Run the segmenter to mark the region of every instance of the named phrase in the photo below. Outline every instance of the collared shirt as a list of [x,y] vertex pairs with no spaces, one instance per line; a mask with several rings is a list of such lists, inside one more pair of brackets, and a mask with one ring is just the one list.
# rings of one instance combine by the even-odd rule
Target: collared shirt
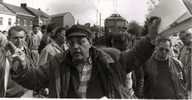
[[79,72],[80,80],[80,84],[78,90],[79,95],[83,98],[86,98],[87,88],[87,84],[91,77],[92,67],[92,62],[90,58],[88,63],[78,65],[77,68]]

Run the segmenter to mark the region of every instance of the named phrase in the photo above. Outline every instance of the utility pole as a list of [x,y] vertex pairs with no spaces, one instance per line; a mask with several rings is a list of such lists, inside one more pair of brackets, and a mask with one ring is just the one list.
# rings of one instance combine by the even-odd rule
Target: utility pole
[[101,11],[99,14],[99,25],[101,28]]
[[98,17],[99,19],[98,15],[99,17],[99,11],[100,10],[96,9],[96,24],[97,26],[99,22],[98,21]]
[[118,0],[113,0],[113,5],[114,13],[118,13],[118,10],[117,12],[118,8]]

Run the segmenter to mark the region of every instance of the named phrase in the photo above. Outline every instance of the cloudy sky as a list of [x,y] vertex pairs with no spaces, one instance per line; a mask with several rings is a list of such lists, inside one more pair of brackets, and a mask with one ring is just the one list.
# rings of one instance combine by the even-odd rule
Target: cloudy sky
[[129,21],[135,20],[141,24],[143,23],[145,19],[145,15],[147,14],[147,1],[149,0],[5,0],[3,1],[11,4],[20,5],[20,3],[27,3],[27,7],[28,6],[36,8],[41,8],[41,9],[49,14],[54,14],[68,12],[70,12],[75,16],[76,22],[77,20],[82,24],[89,22],[93,24],[98,24],[97,17],[98,16],[97,12],[100,12],[102,17],[102,23],[104,19],[112,14],[112,13],[117,12]]

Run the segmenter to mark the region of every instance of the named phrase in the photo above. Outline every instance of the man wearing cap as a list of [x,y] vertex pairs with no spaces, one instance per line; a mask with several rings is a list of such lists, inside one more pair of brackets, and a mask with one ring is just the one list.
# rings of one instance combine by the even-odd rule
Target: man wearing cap
[[[42,66],[36,67],[32,67],[26,66],[27,64],[19,58],[22,57],[22,54],[16,56],[15,61],[19,61],[21,63],[17,66],[14,66],[14,70],[13,68],[12,71],[14,75],[13,77],[17,82],[21,84],[25,87],[30,89],[45,88],[49,88],[49,97],[52,98],[99,98],[103,97],[112,98],[124,98],[130,96],[126,93],[125,86],[126,73],[123,72],[129,68],[125,67],[121,67],[118,63],[114,63],[114,61],[111,57],[101,50],[99,50],[92,45],[91,38],[91,32],[81,26],[75,25],[66,31],[66,35],[67,41],[69,45],[69,49],[67,52],[57,55],[49,62]],[[148,36],[139,43],[134,49],[129,52],[131,53],[126,54],[127,61],[130,62],[130,67],[134,66],[136,58],[138,63],[144,63],[151,55],[153,51],[154,47],[151,43],[151,40],[155,39],[158,26],[159,26],[160,20],[156,19],[152,21],[154,22],[149,24],[150,32]]]

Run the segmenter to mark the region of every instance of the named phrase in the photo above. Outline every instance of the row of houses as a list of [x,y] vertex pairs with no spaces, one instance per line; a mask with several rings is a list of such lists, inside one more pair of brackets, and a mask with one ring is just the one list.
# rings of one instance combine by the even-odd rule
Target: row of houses
[[19,6],[12,5],[7,3],[3,2],[3,0],[0,0],[0,31],[5,31],[3,30],[7,31],[11,26],[15,26],[15,25],[24,27],[26,29],[31,30],[32,26],[35,25],[43,25],[48,23],[50,19],[50,16],[44,12],[40,9],[36,9],[29,7],[28,7],[26,3],[21,3],[21,5]]

